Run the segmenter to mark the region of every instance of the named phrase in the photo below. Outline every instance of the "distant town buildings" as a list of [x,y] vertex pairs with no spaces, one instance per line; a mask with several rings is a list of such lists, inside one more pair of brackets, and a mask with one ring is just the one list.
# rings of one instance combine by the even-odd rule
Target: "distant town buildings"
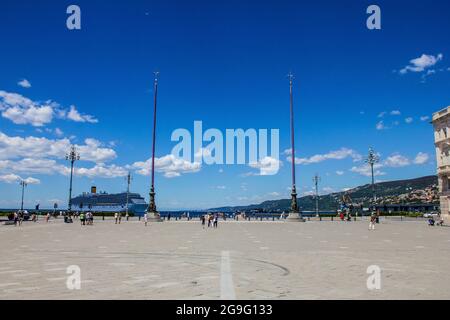
[[439,186],[439,191],[441,214],[446,223],[450,223],[450,214],[449,216],[450,202],[450,106],[433,114],[432,121],[434,129],[434,135],[436,152],[438,180]]

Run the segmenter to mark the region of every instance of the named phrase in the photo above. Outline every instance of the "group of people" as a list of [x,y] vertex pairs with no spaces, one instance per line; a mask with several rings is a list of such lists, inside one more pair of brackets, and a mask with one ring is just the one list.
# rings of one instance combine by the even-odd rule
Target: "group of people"
[[439,212],[438,214],[434,215],[431,215],[428,220],[428,225],[431,226],[437,225],[438,226],[443,226],[444,222],[444,220],[441,216]]
[[86,213],[82,212],[79,215],[79,217],[81,225],[93,225],[94,218],[93,217],[93,213],[89,211],[89,212]]
[[21,226],[24,219],[24,212],[22,211],[18,211],[20,212],[15,212],[13,213],[13,217],[14,225],[17,226]]
[[212,225],[214,229],[218,227],[218,214],[207,214],[201,216],[201,221],[203,229],[205,229],[206,222],[209,229]]

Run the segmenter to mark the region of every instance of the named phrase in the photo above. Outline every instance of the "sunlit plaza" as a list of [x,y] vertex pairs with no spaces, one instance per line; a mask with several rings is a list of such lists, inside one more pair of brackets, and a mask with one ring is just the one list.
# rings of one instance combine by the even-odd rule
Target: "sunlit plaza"
[[[219,221],[218,228],[203,228],[199,220],[152,223],[147,226],[136,218],[116,225],[113,220],[97,218],[93,226],[82,226],[76,219],[73,224],[65,224],[60,218],[47,223],[42,219],[36,223],[24,222],[22,226],[0,225],[0,299],[244,299],[450,299],[450,293],[450,230],[446,227],[431,227],[422,219],[382,219],[374,231],[369,231],[367,220],[352,222],[310,220],[305,223],[293,223],[274,221]],[[370,286],[373,267],[381,269],[378,287]],[[80,286],[74,288],[72,279],[74,267],[79,269]]]

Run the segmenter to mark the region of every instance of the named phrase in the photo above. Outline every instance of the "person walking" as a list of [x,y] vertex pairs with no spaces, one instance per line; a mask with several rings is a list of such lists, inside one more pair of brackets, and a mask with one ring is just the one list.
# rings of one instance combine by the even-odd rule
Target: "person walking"
[[205,224],[206,220],[205,215],[202,215],[201,218],[202,228],[205,229]]
[[209,213],[208,215],[208,219],[207,217],[208,221],[208,228],[210,228],[211,227],[212,217]]
[[82,213],[80,213],[80,225],[85,225],[85,215],[82,211]]
[[218,227],[218,215],[216,214],[215,213],[213,221],[213,225],[215,229]]
[[118,213],[116,212],[114,216],[115,220],[115,224],[119,223],[118,222]]
[[144,221],[146,227],[148,223],[148,216],[147,211],[144,215]]
[[118,223],[121,224],[122,213],[120,211],[118,214]]
[[48,223],[50,218],[50,213],[48,212],[46,216],[46,223]]
[[376,216],[373,212],[370,218],[369,229],[370,230],[375,230]]
[[20,212],[18,218],[18,225],[21,226],[24,218],[24,213],[22,212]]

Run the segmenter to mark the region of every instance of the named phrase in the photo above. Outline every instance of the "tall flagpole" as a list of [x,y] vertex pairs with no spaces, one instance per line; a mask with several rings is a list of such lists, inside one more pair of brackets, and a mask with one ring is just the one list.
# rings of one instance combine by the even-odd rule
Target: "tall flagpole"
[[155,153],[156,127],[157,102],[158,84],[158,80],[159,72],[154,72],[154,108],[153,121],[152,150],[151,173],[151,179],[150,200],[149,205],[147,211],[149,221],[157,222],[161,222],[162,220],[157,210],[155,202],[155,192],[154,181],[155,173],[154,175]]
[[298,207],[297,198],[296,186],[295,173],[295,142],[294,135],[295,137],[294,126],[294,121],[293,98],[293,82],[294,76],[291,72],[288,75],[289,80],[290,92],[290,117],[291,139],[291,151],[292,160],[291,158],[292,183],[291,202],[291,206],[289,214],[287,218],[288,221],[303,222],[302,216]]

